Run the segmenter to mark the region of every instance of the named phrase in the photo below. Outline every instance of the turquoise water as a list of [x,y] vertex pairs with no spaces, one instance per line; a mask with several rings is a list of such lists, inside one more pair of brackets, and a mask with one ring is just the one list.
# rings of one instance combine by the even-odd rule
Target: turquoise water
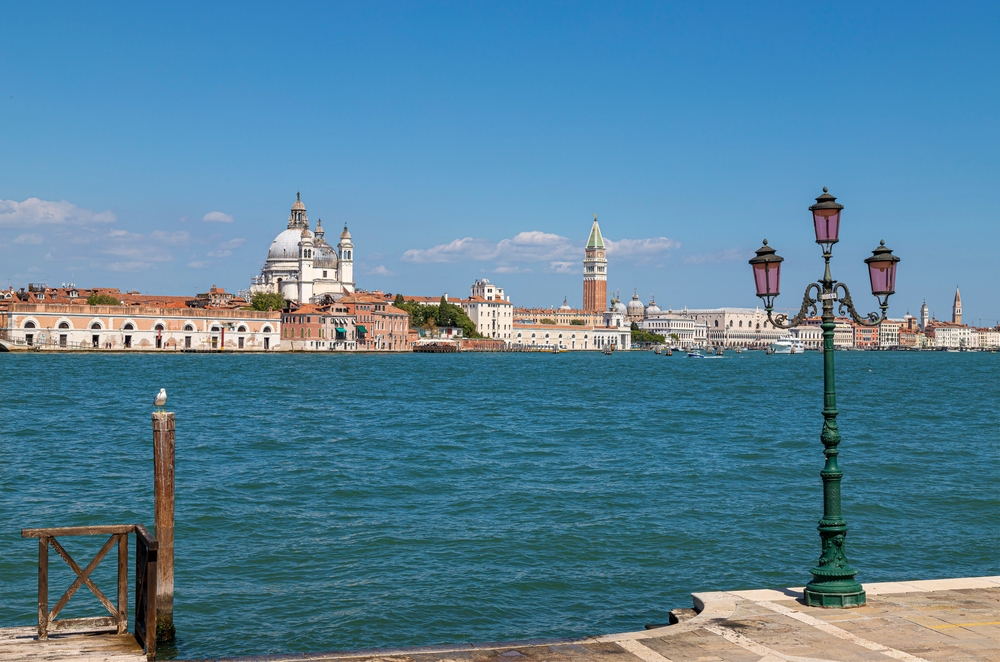
[[[648,622],[665,622],[670,608],[690,606],[690,591],[802,585],[819,553],[816,522],[821,514],[821,357],[746,354],[701,361],[636,352],[613,354],[309,355],[0,355],[0,626],[35,623],[37,543],[19,538],[21,527],[142,522],[152,526],[151,398],[163,386],[177,415],[176,646],[169,655],[202,657],[580,635],[639,629]],[[847,548],[863,582],[1000,574],[1000,414],[1000,355],[850,352],[837,354],[845,514],[851,527]],[[82,588],[62,616],[98,615],[102,607]],[[53,553],[50,606],[72,579]],[[103,540],[66,539],[71,552],[84,564]],[[96,583],[113,593],[112,564],[106,562]]]

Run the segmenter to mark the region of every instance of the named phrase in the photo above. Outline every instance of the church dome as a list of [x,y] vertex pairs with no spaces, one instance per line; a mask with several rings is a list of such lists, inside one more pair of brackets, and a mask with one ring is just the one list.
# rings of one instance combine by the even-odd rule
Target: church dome
[[572,310],[571,306],[568,303],[568,299],[564,297],[564,301],[562,305],[563,306],[560,306],[559,310],[564,311],[568,311]]
[[302,231],[294,228],[283,231],[275,238],[270,247],[268,253],[268,259],[298,259],[299,245],[302,238]]
[[627,314],[627,307],[619,300],[617,299],[613,301],[611,309],[612,311],[623,314]]
[[627,307],[627,313],[631,316],[641,316],[644,314],[645,308],[638,296],[635,292]]
[[351,235],[346,224],[345,223],[344,228],[344,229],[340,236],[341,240],[349,240],[351,239]]
[[647,317],[652,316],[650,315],[661,313],[661,309],[655,304],[655,300],[651,295],[649,306],[646,306],[645,313]]
[[305,211],[304,203],[301,202],[300,194],[297,192],[297,199],[293,205],[291,209],[294,211],[300,210]]

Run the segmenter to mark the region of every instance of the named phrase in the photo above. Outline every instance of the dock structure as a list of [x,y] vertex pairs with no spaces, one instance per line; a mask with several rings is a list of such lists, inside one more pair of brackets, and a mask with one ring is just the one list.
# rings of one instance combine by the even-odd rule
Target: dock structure
[[[920,662],[968,660],[979,662],[1000,661],[1000,576],[866,584],[867,606],[849,609],[826,609],[804,606],[802,588],[693,593],[694,609],[677,609],[671,612],[671,625],[648,625],[646,630],[566,640],[503,642],[364,651],[267,655],[267,661],[293,660],[317,662],[675,662],[841,662],[898,660]],[[97,660],[140,662],[146,658],[135,637],[125,634],[55,633],[40,641],[35,627],[0,629],[0,661]],[[262,660],[258,657],[224,658],[234,661]]]

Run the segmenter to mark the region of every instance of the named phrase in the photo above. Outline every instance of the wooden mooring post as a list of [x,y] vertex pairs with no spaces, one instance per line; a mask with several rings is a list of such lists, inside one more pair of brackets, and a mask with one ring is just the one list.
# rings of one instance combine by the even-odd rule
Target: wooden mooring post
[[174,569],[174,517],[175,485],[175,414],[171,412],[154,412],[152,416],[154,449],[154,505],[155,535],[158,542],[156,615],[156,638],[161,641],[172,640],[176,634],[173,619]]

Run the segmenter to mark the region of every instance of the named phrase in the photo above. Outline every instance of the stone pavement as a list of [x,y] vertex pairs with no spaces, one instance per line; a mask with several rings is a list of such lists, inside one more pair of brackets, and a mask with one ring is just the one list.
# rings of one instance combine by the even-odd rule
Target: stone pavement
[[240,658],[241,662],[252,660],[289,660],[371,662],[623,662],[846,662],[895,659],[911,662],[946,660],[953,661],[1000,662],[1000,576],[990,577],[865,584],[869,602],[866,607],[841,610],[806,607],[801,603],[802,589],[693,593],[697,615],[674,625],[648,630],[570,640],[453,645],[393,650]]

